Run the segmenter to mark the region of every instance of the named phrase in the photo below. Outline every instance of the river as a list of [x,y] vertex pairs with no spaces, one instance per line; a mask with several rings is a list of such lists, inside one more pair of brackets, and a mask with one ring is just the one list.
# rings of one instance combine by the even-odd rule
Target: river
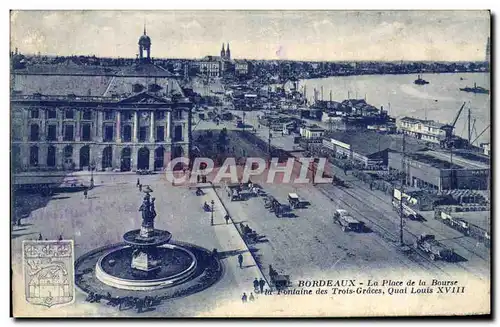
[[[418,77],[414,75],[377,75],[343,76],[302,80],[298,83],[300,91],[305,84],[309,101],[313,101],[315,87],[318,92],[318,99],[321,100],[321,87],[323,87],[323,100],[330,100],[330,90],[333,101],[341,101],[349,98],[365,98],[368,103],[377,107],[383,107],[389,111],[389,115],[398,118],[405,116],[430,119],[444,123],[451,123],[464,102],[466,102],[465,107],[455,126],[455,134],[467,139],[467,121],[468,109],[471,108],[471,125],[476,118],[475,129],[472,133],[472,140],[490,124],[490,95],[469,93],[458,90],[466,86],[473,86],[474,82],[479,86],[490,89],[489,73],[450,73],[448,74],[423,74],[422,78],[431,83],[426,85],[417,85],[412,82]],[[490,128],[478,140],[475,144],[490,141]]]

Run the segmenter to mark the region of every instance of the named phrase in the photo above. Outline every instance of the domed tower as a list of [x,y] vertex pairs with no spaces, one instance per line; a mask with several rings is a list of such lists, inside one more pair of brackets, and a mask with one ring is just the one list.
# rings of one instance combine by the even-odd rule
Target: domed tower
[[[149,61],[150,59],[150,54],[151,40],[149,36],[147,36],[146,31],[146,26],[144,26],[144,33],[139,39],[138,46],[139,44],[139,59],[142,61],[146,60]],[[146,52],[146,57],[144,57],[144,52]]]

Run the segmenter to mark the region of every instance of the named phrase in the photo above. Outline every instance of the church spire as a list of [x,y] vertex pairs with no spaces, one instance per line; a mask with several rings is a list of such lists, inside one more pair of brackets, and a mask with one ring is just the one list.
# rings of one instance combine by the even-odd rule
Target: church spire
[[224,43],[222,43],[222,47],[220,55],[222,59],[223,58],[226,56],[226,52],[224,48]]
[[231,55],[229,43],[228,41],[227,45],[227,49],[225,55],[226,53],[226,58],[229,59],[231,59]]
[[146,35],[146,24],[144,21],[144,35]]

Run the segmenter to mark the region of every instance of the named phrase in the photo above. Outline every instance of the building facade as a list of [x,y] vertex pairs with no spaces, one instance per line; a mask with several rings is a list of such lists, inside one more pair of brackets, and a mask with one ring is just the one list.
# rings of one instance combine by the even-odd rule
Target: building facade
[[472,165],[464,164],[463,160],[458,164],[451,162],[435,156],[432,151],[424,152],[410,154],[406,154],[403,162],[402,154],[397,152],[389,152],[388,156],[389,162],[389,168],[399,171],[404,171],[406,178],[406,184],[414,187],[432,189],[440,191],[445,190],[462,189],[481,190],[485,190],[489,188],[490,169],[485,165],[476,164]]
[[[81,75],[47,74],[13,71],[12,76],[11,109],[12,166],[15,172],[66,170],[85,170],[89,169],[131,171],[139,169],[162,170],[172,158],[189,156],[191,140],[191,111],[192,105],[184,95],[178,83],[168,72],[153,65],[149,60],[149,48],[145,48],[146,53],[136,65],[127,70],[120,70],[110,73],[89,75],[84,73],[85,66]],[[138,43],[144,42],[144,35]]]
[[319,139],[324,136],[325,131],[324,129],[316,125],[311,125],[309,126],[301,127],[299,131],[301,136],[306,139]]
[[226,67],[224,60],[221,59],[221,57],[215,56],[206,56],[199,62],[196,64],[199,66],[199,70],[202,75],[208,77],[221,77]]
[[193,67],[197,68],[202,76],[211,77],[236,76],[245,76],[250,74],[251,70],[251,63],[245,60],[235,60],[231,59],[231,54],[229,42],[226,49],[224,44],[222,44],[222,48],[220,52],[220,56],[215,56],[209,55],[204,57],[200,60],[193,63]]
[[249,62],[245,60],[234,60],[234,72],[236,76],[245,76],[250,74],[250,67],[251,67]]
[[440,123],[430,120],[425,120],[409,117],[403,117],[397,121],[397,127],[399,132],[404,133],[410,136],[430,142],[439,144],[440,142],[444,140],[451,135],[452,131],[452,127],[449,125]]

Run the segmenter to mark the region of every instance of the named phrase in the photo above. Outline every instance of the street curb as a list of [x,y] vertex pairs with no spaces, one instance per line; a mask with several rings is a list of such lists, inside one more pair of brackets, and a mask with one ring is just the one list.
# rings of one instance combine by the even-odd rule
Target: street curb
[[251,250],[250,252],[250,247],[238,229],[235,224],[232,216],[229,212],[227,208],[217,192],[215,187],[211,181],[210,183],[212,186],[214,192],[222,206],[227,215],[229,215],[230,218],[233,226],[236,230],[238,234],[241,238],[245,245],[253,260],[255,265],[259,270],[261,274],[266,282],[270,290],[272,290],[272,286],[267,277],[264,273],[260,265],[258,265],[253,252]]

